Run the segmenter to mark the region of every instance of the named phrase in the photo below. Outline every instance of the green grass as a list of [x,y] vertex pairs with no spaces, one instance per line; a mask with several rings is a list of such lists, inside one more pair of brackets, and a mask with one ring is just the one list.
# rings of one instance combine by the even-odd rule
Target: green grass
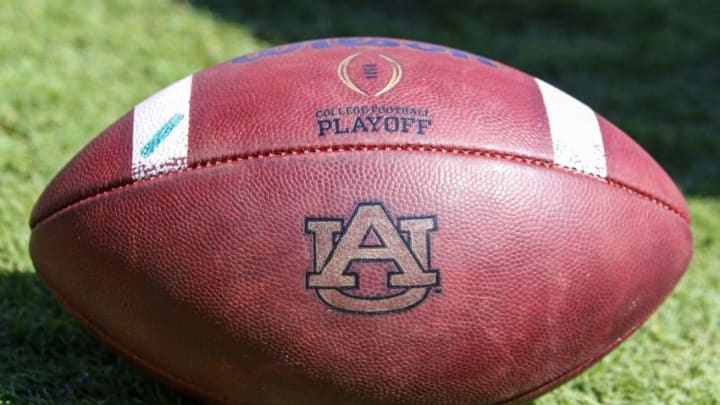
[[82,145],[137,102],[187,73],[268,45],[315,37],[367,34],[406,37],[442,43],[488,56],[542,77],[582,99],[629,132],[660,161],[686,192],[691,205],[695,243],[695,260],[674,294],[639,332],[586,373],[537,401],[542,404],[625,403],[720,404],[720,239],[720,97],[720,31],[715,16],[720,15],[720,2],[619,1],[551,1],[542,3],[514,1],[462,1],[451,7],[440,1],[355,1],[338,5],[333,1],[258,1],[248,5],[229,1],[77,1],[7,0],[0,3],[0,307],[0,403],[185,403],[189,402],[136,371],[107,350],[60,309],[35,277],[27,252],[29,209],[47,182]]

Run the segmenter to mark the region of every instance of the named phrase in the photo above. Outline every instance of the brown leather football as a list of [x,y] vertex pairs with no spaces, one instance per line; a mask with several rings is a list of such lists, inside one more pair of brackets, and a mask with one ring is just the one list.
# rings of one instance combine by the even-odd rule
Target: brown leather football
[[674,183],[649,155],[618,128],[575,99],[543,81],[489,59],[437,45],[388,38],[338,38],[294,43],[246,55],[184,78],[141,103],[98,136],[59,173],[39,199],[32,214],[31,255],[40,276],[57,299],[102,341],[143,369],[184,392],[210,402],[248,404],[460,404],[521,402],[537,396],[586,369],[636,330],[668,296],[684,272],[692,253],[687,205]]

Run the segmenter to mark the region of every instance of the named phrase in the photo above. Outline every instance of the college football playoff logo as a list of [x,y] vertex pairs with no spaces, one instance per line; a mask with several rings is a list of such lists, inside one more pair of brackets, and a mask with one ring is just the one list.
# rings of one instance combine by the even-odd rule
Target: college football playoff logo
[[[396,223],[381,203],[359,203],[345,225],[343,218],[305,218],[305,232],[313,237],[314,268],[306,275],[306,288],[315,290],[319,298],[330,307],[347,312],[370,314],[393,312],[409,309],[423,301],[433,287],[439,286],[439,272],[430,267],[430,233],[437,230],[436,216],[422,216],[398,218]],[[383,283],[366,282],[363,286],[363,278],[371,278],[372,274],[365,274],[384,267],[385,271]]]
[[400,81],[403,75],[403,71],[401,65],[394,59],[386,55],[378,53],[354,53],[343,59],[337,66],[337,74],[340,81],[348,88],[356,93],[366,96],[371,95],[377,97],[382,95],[393,89]]

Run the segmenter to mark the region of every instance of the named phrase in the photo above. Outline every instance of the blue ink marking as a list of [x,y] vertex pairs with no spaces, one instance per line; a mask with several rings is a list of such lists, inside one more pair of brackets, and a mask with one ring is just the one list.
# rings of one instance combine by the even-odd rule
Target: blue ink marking
[[141,150],[141,157],[146,158],[153,154],[157,148],[167,137],[173,130],[185,117],[185,115],[177,113],[167,120],[163,125],[143,147]]
[[288,54],[309,46],[313,49],[325,49],[341,47],[352,47],[371,46],[387,48],[391,48],[406,47],[420,51],[432,53],[444,53],[463,60],[474,60],[489,67],[498,68],[496,63],[484,57],[444,46],[414,41],[398,40],[385,38],[363,37],[343,37],[345,38],[321,39],[294,43],[266,49],[253,53],[234,58],[230,61],[236,64],[240,64],[257,61],[269,57]]

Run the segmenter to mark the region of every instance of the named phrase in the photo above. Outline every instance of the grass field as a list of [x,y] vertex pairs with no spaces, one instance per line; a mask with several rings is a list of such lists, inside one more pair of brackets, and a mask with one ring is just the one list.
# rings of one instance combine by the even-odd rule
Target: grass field
[[451,7],[440,1],[354,1],[339,5],[332,1],[258,1],[243,6],[231,1],[110,0],[102,1],[7,0],[0,2],[0,403],[189,403],[138,372],[104,348],[59,308],[36,278],[27,253],[28,217],[35,198],[63,164],[98,132],[145,97],[190,72],[268,45],[315,37],[350,35],[382,35],[422,39],[472,51],[504,62],[550,81],[588,103],[636,138],[665,167],[685,192],[691,207],[695,249],[694,263],[672,297],[638,333],[589,371],[539,400],[539,404],[653,404],[720,404],[720,142],[720,3],[707,1],[548,1],[543,3],[516,1],[462,1]]

